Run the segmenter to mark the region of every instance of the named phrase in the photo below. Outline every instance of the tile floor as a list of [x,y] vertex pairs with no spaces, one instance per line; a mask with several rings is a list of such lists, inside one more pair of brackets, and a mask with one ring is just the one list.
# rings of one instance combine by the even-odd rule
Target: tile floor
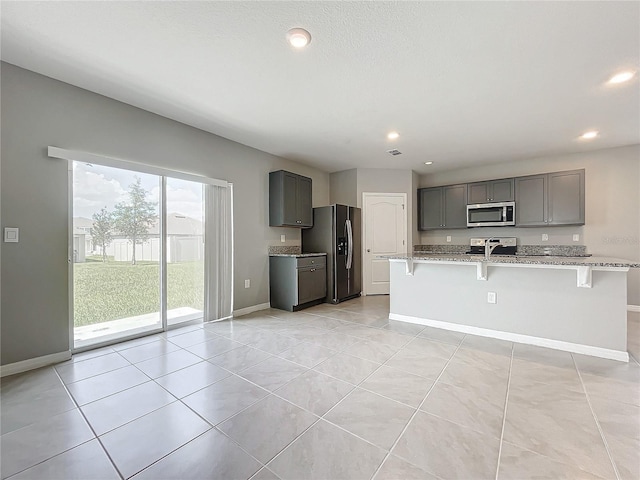
[[335,306],[321,305],[296,314],[270,309],[226,322],[184,328],[77,355],[66,363],[2,379],[1,402],[1,475],[3,479],[261,479],[411,479],[640,478],[640,314],[629,313],[629,351],[634,358],[627,364],[388,321],[388,297],[366,297]]

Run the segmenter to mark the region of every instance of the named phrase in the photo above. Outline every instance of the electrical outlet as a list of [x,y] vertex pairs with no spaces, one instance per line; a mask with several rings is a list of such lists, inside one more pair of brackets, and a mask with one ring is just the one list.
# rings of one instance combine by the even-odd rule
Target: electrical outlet
[[250,288],[250,279],[245,279],[244,283],[244,287],[246,288]]
[[451,242],[451,238],[452,238],[451,236],[447,236],[446,239],[447,242]]
[[497,296],[496,292],[488,292],[487,297],[487,302],[491,304],[496,304],[497,302]]
[[549,238],[548,234],[542,234],[542,241],[548,241],[549,239]]
[[580,241],[580,235],[578,234],[573,234],[573,241],[577,242]]
[[283,233],[280,237],[280,241],[284,243],[286,241],[286,237]]

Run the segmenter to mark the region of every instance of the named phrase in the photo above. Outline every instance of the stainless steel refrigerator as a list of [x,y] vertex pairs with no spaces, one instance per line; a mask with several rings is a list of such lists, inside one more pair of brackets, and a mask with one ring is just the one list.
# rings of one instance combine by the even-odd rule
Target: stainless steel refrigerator
[[361,212],[359,208],[337,204],[313,209],[313,227],[302,231],[302,253],[312,253],[327,252],[327,293],[326,302],[336,304],[348,299],[360,296],[362,268],[361,259]]

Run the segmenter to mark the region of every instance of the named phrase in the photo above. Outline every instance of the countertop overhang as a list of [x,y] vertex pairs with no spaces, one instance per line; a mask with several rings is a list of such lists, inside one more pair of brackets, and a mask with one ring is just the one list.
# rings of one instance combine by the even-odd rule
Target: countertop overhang
[[404,262],[406,266],[405,275],[413,275],[414,263],[422,263],[426,264],[433,263],[466,265],[471,264],[476,266],[476,280],[486,281],[488,277],[488,267],[514,267],[537,268],[564,269],[575,270],[577,275],[577,287],[592,288],[592,270],[613,270],[625,272],[632,268],[640,268],[640,263],[616,258],[592,256],[593,257],[533,256],[529,257],[525,256],[492,255],[488,260],[482,255],[458,254],[429,254],[415,253],[411,255],[384,255],[377,258],[385,258],[393,262]]
[[275,253],[270,253],[269,256],[272,257],[284,257],[299,258],[308,257],[323,256],[327,256],[327,253],[299,253],[295,254]]

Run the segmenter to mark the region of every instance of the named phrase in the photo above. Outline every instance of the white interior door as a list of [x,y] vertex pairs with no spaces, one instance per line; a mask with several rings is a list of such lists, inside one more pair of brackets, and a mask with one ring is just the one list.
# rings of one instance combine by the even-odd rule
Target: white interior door
[[381,255],[405,254],[407,250],[407,234],[406,193],[363,193],[363,229],[364,233],[363,250],[363,276],[364,280],[363,289],[365,295],[389,294],[389,260],[376,258]]

